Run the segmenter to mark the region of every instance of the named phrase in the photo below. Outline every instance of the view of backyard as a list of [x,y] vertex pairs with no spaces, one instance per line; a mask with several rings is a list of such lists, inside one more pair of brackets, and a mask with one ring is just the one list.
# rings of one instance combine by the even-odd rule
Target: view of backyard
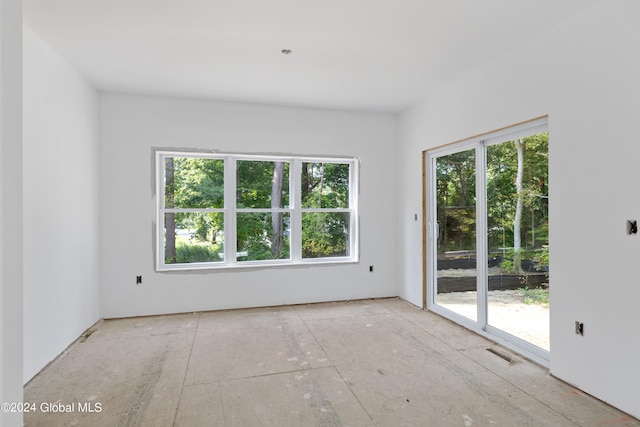
[[[167,265],[200,263],[219,264],[252,261],[289,260],[294,256],[303,259],[310,259],[338,257],[348,258],[352,253],[351,231],[355,196],[351,195],[352,177],[355,173],[350,160],[302,158],[289,157],[282,159],[265,156],[256,159],[220,154],[184,153],[178,156],[168,152],[162,159],[162,182],[164,226],[163,235],[164,245],[162,262]],[[292,254],[292,244],[300,246],[297,254]]]
[[[515,289],[517,290],[488,291],[488,307],[492,315],[488,320],[491,325],[548,351],[550,350],[549,335],[549,313],[548,290]],[[444,293],[438,295],[438,303],[446,308],[470,318],[474,316],[477,309],[476,302],[477,298],[476,291]]]
[[[491,326],[549,352],[549,261],[548,134],[541,125],[513,132],[510,137],[500,136],[462,145],[459,151],[449,150],[433,156],[433,214],[435,249],[434,262],[437,273],[433,279],[437,305],[480,324]],[[481,274],[477,271],[479,259],[486,265]],[[483,303],[486,291],[486,310],[478,310]]]

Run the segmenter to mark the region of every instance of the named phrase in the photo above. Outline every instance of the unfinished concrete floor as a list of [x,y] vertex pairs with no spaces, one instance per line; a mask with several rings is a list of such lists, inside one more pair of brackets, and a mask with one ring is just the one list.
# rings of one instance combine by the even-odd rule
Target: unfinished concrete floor
[[[397,298],[113,320],[102,322],[85,341],[78,342],[25,386],[25,401],[35,403],[38,410],[25,414],[26,426],[279,426],[394,426],[640,426],[639,421],[549,376],[547,371],[436,315],[421,310]],[[513,358],[511,363],[486,349],[494,349]],[[42,412],[41,407],[62,410],[69,412]]]

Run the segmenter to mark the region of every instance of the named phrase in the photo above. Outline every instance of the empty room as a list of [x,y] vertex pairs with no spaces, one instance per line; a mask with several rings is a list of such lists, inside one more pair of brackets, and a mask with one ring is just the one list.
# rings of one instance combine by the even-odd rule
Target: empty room
[[640,109],[640,3],[631,0],[347,1],[150,1],[0,0],[0,108],[1,426],[608,426],[640,426],[640,335],[637,331],[640,278],[638,273],[640,204],[636,130]]

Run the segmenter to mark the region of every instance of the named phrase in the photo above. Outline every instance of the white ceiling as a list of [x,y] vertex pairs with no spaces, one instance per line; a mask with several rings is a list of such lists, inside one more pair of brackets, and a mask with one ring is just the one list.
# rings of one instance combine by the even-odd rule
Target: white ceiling
[[[24,0],[24,22],[100,90],[289,105],[376,111],[398,112],[418,101],[436,87],[461,74],[472,70],[527,41],[600,0],[202,0]],[[290,56],[282,54],[281,49],[292,49]]]

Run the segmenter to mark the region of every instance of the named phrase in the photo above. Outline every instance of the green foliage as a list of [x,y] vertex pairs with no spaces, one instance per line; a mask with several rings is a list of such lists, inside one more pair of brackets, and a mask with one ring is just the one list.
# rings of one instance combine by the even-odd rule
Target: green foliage
[[224,215],[221,213],[186,213],[183,212],[175,214],[176,225],[179,230],[184,233],[186,231],[190,238],[198,242],[207,242],[216,243],[220,238],[223,232]]
[[305,208],[345,208],[349,207],[349,165],[338,163],[302,163],[301,187],[302,195],[301,194],[302,206]]
[[[338,163],[302,163],[301,192],[302,208],[349,208],[349,165]],[[303,258],[312,258],[338,256],[345,256],[349,246],[348,237],[349,214],[332,212],[307,212],[302,214],[302,248]]]
[[549,249],[547,244],[540,249],[531,252],[528,259],[530,259],[538,264],[537,269],[541,270],[549,267]]
[[443,250],[457,250],[475,247],[475,150],[472,149],[438,158],[436,164],[437,207],[438,205],[437,219],[440,226],[439,244]]
[[517,252],[512,248],[506,248],[499,252],[494,252],[490,255],[503,257],[499,265],[502,273],[509,274],[517,274],[515,263],[513,261],[515,253],[520,253],[523,260],[529,260],[536,263],[536,271],[542,271],[548,269],[549,263],[549,252],[548,247],[546,244],[544,247],[532,250],[525,250],[521,247]]
[[[289,172],[290,166],[288,162],[280,163],[282,167],[282,174],[278,173],[277,162],[252,160],[241,160],[237,162],[236,177],[236,204],[238,208],[281,208],[289,206]],[[272,213],[239,213],[237,217],[236,230],[238,252],[247,252],[247,256],[242,256],[240,260],[250,261],[255,260],[282,259],[289,258],[290,250],[290,243],[288,237],[288,230],[290,226],[289,214],[274,212]],[[281,246],[276,242],[282,242]]]
[[176,262],[180,263],[214,262],[223,260],[222,259],[219,254],[223,252],[222,246],[216,245],[189,244],[184,242],[178,242],[176,245]]
[[303,214],[302,219],[304,240],[303,241],[303,258],[313,258],[337,256],[343,256],[347,255],[348,241],[348,225],[349,221],[348,214],[338,213],[313,212]]
[[523,293],[524,303],[528,305],[533,304],[549,305],[549,293],[548,289],[540,288],[530,289],[526,288],[522,288],[521,291]]
[[[221,209],[225,207],[224,190],[225,163],[223,159],[177,157],[166,160],[167,175],[165,189],[165,206],[186,209]],[[261,160],[237,160],[236,165],[236,185],[235,204],[238,209],[264,209],[285,208],[289,206],[290,163]],[[239,260],[287,259],[290,255],[290,213],[273,211],[269,212],[238,212],[236,218],[237,251],[244,254]],[[224,234],[224,213],[178,212],[174,216],[176,236],[189,235],[189,240],[177,242],[175,258],[167,259],[167,263],[176,262],[181,263],[217,261]],[[349,208],[349,164],[333,163],[314,163],[304,162],[300,178],[302,207],[316,209]],[[319,257],[345,255],[348,247],[348,226],[350,222],[348,214],[332,212],[306,212],[302,219],[302,249],[304,257]]]
[[[224,208],[224,160],[220,159],[180,157],[167,159],[167,169],[172,162],[171,179],[167,179],[165,186],[165,206],[190,209],[215,208]],[[211,213],[179,212],[174,215],[175,228],[178,233],[188,232],[193,242],[189,244],[184,242],[176,244],[175,259],[168,259],[164,262],[188,263],[219,260],[216,253],[215,258],[211,252],[215,250],[205,244],[216,244],[224,230],[224,215],[220,213]]]
[[166,193],[173,193],[174,201],[171,207],[186,208],[224,208],[224,161],[220,159],[190,158],[182,157],[176,157],[174,160],[174,179],[173,188],[166,187]]
[[[514,141],[509,141],[487,147],[487,181],[488,235],[490,248],[507,247],[512,247],[514,243],[513,231],[517,197],[515,182],[518,164],[517,159],[517,154]],[[548,243],[548,136],[546,132],[523,138],[525,153],[524,157],[522,198],[523,202],[523,216],[521,222],[521,242],[527,242],[527,248],[532,249]]]
[[[475,150],[472,149],[436,158],[436,178],[437,218],[439,227],[438,246],[440,251],[471,249],[475,247],[475,204],[475,175]],[[514,226],[517,198],[515,181],[518,167],[517,152],[514,140],[491,145],[486,148],[487,173],[487,232],[489,251],[507,258],[513,257],[513,253],[506,254],[514,245]],[[525,148],[523,178],[523,208],[520,226],[522,246],[528,251],[522,255],[527,258],[529,251],[541,250],[548,242],[548,136],[546,132],[523,138]],[[542,265],[548,265],[548,258],[535,259]]]
[[512,274],[516,272],[515,263],[510,259],[503,259],[501,263],[500,262],[500,267],[502,272]]
[[289,214],[255,213],[239,213],[237,217],[237,246],[238,252],[247,252],[247,256],[242,256],[239,260],[246,261],[280,259],[285,259],[289,258],[290,250],[290,242],[287,234],[284,239],[284,244],[281,251],[274,253],[272,249],[273,235],[272,221],[275,215],[276,220],[281,222],[280,228],[284,233],[288,234],[289,224]]
[[278,206],[272,206],[272,186],[274,182],[274,170],[275,162],[269,161],[247,160],[240,160],[237,163],[236,202],[237,208],[261,208],[284,207],[289,206],[289,163],[284,163],[284,173],[282,177],[282,189],[281,193],[282,201]]

